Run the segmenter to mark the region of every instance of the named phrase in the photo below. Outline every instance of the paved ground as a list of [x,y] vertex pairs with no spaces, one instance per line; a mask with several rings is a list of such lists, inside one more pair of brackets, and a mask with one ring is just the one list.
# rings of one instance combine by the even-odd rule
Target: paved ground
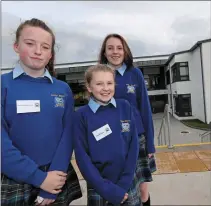
[[[175,148],[171,150],[163,149],[159,149],[156,155],[156,161],[158,170],[154,173],[153,177],[154,181],[150,185],[150,191],[152,199],[152,205],[211,205],[211,144],[207,145],[202,145],[190,147],[181,147]],[[74,160],[71,160],[76,170],[78,175],[83,193],[83,197],[71,203],[71,205],[86,205],[86,183],[80,173],[76,165]]]
[[[149,188],[151,196],[151,201],[152,205],[211,205],[211,185],[210,187],[211,179],[211,171],[203,172],[180,173],[160,175],[154,175],[152,184],[151,182]],[[83,197],[73,202],[69,205],[81,205],[86,206],[86,184],[84,180],[80,181],[83,191]]]
[[[190,144],[197,143],[201,142],[199,135],[204,133],[206,131],[202,130],[194,129],[186,126],[178,120],[171,116],[170,120],[171,124],[171,134],[172,144]],[[158,141],[157,138],[160,128],[163,115],[163,113],[156,113],[158,114],[153,114],[153,118],[155,134],[155,145],[158,145]],[[180,133],[183,131],[187,131],[189,133]]]
[[150,185],[150,191],[152,198],[152,205],[211,205],[211,171],[201,172],[182,173],[155,175],[153,177],[154,181]]

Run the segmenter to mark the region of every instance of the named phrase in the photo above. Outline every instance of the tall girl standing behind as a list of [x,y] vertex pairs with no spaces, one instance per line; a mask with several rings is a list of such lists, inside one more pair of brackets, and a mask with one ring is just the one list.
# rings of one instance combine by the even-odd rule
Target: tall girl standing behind
[[140,188],[141,198],[144,205],[150,205],[150,198],[148,188],[148,182],[152,182],[152,173],[156,170],[156,166],[154,156],[155,151],[154,140],[154,127],[152,119],[151,107],[149,101],[148,94],[146,88],[144,79],[141,71],[133,66],[133,57],[130,49],[126,41],[121,35],[117,34],[108,34],[105,38],[102,44],[101,50],[99,56],[99,63],[103,64],[107,64],[111,67],[116,71],[116,79],[115,98],[120,98],[125,99],[129,101],[133,109],[136,122],[136,125],[139,137],[139,149],[140,147],[139,155],[137,163],[136,174],[137,180],[136,185]]

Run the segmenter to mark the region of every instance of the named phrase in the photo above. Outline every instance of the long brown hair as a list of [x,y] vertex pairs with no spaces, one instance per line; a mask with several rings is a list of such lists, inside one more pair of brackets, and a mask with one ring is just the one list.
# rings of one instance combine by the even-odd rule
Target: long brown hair
[[107,64],[108,62],[108,61],[105,55],[106,45],[108,39],[112,37],[117,38],[120,40],[123,46],[124,52],[124,60],[123,60],[124,62],[127,66],[129,68],[133,66],[133,57],[130,49],[126,41],[121,35],[114,33],[107,35],[104,40],[102,44],[102,45],[99,56],[98,61],[98,63],[103,64]]
[[46,23],[41,20],[34,18],[32,18],[32,19],[24,21],[24,22],[20,24],[16,31],[16,36],[15,43],[18,43],[22,30],[27,26],[38,27],[50,33],[52,37],[52,48],[51,52],[52,56],[47,65],[46,66],[46,67],[51,75],[53,76],[57,76],[56,75],[54,68],[55,54],[55,48],[54,50],[55,44],[55,36],[53,32],[46,24]]

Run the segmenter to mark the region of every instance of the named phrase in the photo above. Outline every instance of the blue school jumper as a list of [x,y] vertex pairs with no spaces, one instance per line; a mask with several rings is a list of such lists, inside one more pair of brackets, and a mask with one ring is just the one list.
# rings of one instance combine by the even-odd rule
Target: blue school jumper
[[77,163],[82,174],[90,187],[91,187],[101,196],[106,200],[113,204],[120,204],[132,183],[136,166],[136,162],[138,157],[138,138],[134,120],[131,108],[129,104],[126,100],[115,100],[112,98],[109,104],[105,106],[101,106],[91,98],[88,105],[86,105],[78,109],[75,114],[74,129],[75,154]]
[[[67,172],[72,152],[71,119],[74,110],[73,108],[74,102],[71,90],[67,84],[63,82],[51,77],[47,70],[46,71],[44,77],[38,78],[34,78],[26,75],[20,65],[18,64],[12,72],[1,75],[1,140],[2,147],[1,148],[1,172],[8,177],[20,183],[24,183],[39,187],[47,176],[47,172],[41,171],[38,167],[45,165],[50,164],[49,171],[57,170]],[[23,100],[32,100],[35,105],[34,108],[36,107],[40,108],[40,112],[34,112],[30,111],[25,113],[20,112],[23,108],[27,109],[27,104],[29,104]],[[51,194],[41,190],[39,195],[45,198],[51,198],[55,199],[56,195]],[[17,100],[21,100],[18,107]],[[34,102],[34,100],[39,100],[39,102]]]
[[116,83],[115,93],[114,97],[116,98],[125,99],[129,101],[133,109],[137,127],[138,134],[139,136],[144,133],[146,137],[146,141],[147,149],[148,153],[155,153],[154,138],[154,129],[152,117],[151,108],[149,101],[148,94],[145,86],[145,82],[141,71],[137,68],[128,68],[124,63],[123,66],[118,69],[117,68],[116,75],[116,79],[115,77]]

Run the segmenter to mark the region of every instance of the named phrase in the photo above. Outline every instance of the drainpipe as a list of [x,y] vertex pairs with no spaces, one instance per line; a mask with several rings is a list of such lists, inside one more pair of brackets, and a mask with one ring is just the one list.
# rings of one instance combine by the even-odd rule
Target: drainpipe
[[200,44],[200,58],[201,62],[200,60],[201,65],[202,83],[203,95],[204,107],[204,111],[205,123],[207,123],[208,125],[207,119],[206,108],[205,93],[204,79],[204,75],[203,62],[202,57],[203,59],[202,52],[202,44]]
[[172,117],[174,114],[174,101],[172,91],[172,75],[171,71],[170,62],[168,66],[169,68],[170,82],[170,91],[171,105]]

